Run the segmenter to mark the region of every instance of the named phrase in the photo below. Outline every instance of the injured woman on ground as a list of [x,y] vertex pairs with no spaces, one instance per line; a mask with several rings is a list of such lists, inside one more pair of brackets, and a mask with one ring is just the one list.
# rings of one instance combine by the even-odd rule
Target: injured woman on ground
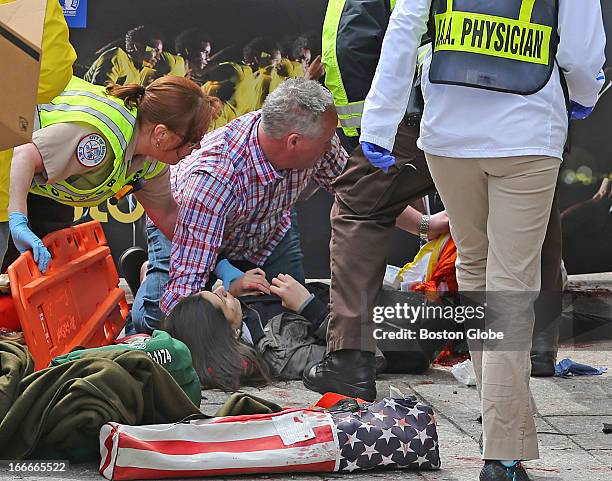
[[[287,274],[280,274],[268,284],[265,273],[261,268],[249,270],[239,278],[229,275],[238,270],[224,259],[219,264],[216,273],[226,286],[239,287],[238,292],[245,294],[237,298],[222,286],[212,291],[202,291],[182,299],[167,316],[159,327],[187,345],[191,352],[194,366],[204,387],[235,391],[243,384],[260,385],[277,380],[301,379],[303,371],[324,357],[326,350],[325,336],[330,313],[328,284],[310,283],[305,286]],[[409,207],[397,220],[398,227],[417,234],[423,216],[416,210]],[[448,231],[448,219],[444,211],[432,216],[429,224],[428,235],[433,238]],[[384,355],[377,349],[375,355],[377,371],[382,371],[387,364]]]
[[222,287],[209,291],[202,291],[181,300],[163,322],[161,328],[186,344],[191,352],[194,366],[204,387],[233,391],[238,389],[241,384],[266,384],[277,378],[283,379],[300,377],[302,372],[308,365],[321,359],[325,352],[325,329],[329,311],[329,291],[327,286],[320,284],[309,285],[310,290],[288,274],[280,274],[270,283],[270,291],[273,295],[235,297]]

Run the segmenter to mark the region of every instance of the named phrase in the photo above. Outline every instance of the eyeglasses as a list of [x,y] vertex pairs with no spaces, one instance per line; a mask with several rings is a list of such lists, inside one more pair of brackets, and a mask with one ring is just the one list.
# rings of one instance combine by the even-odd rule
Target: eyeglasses
[[188,149],[191,151],[199,147],[201,142],[201,137],[196,140],[189,140],[188,142],[184,135],[180,134],[176,132],[172,131],[173,133],[182,139],[181,145],[180,149],[184,149],[182,148]]
[[200,145],[200,140],[197,140],[199,141],[189,143],[184,146],[189,149],[191,151],[199,147]]

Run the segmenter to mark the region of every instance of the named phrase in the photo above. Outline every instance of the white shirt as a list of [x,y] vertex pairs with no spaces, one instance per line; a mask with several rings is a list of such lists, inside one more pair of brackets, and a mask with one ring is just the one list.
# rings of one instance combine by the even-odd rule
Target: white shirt
[[[475,88],[429,83],[430,54],[423,65],[422,87],[425,104],[418,145],[425,152],[440,156],[470,158],[543,155],[561,158],[567,133],[567,117],[564,97],[557,68],[544,88],[532,95],[526,96],[489,91]],[[364,107],[361,140],[392,150],[398,124],[402,119],[408,103],[420,39],[427,29],[431,0],[398,0],[392,14],[384,39],[378,67]],[[594,106],[603,81],[596,79],[605,61],[605,37],[600,0],[560,0],[558,33],[560,40],[556,59],[565,74],[571,99],[584,106]]]

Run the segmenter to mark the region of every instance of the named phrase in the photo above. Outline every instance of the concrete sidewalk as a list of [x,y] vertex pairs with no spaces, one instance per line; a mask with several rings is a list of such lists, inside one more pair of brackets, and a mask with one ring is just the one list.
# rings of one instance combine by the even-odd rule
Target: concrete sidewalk
[[[561,347],[557,359],[569,358],[592,366],[607,366],[611,371],[601,376],[564,379],[558,378],[532,379],[531,386],[539,412],[536,422],[540,441],[540,460],[524,463],[533,481],[597,481],[612,480],[612,434],[605,435],[602,431],[603,423],[612,423],[612,343],[611,304],[612,273],[570,276],[566,299],[570,307],[583,313],[579,320],[561,330],[583,344]],[[291,474],[216,478],[230,480],[264,479],[309,481],[334,479],[355,480],[477,481],[482,464],[477,444],[480,433],[478,396],[475,388],[465,387],[455,380],[448,368],[437,367],[420,376],[402,375],[381,375],[377,383],[379,398],[388,395],[391,384],[407,395],[414,395],[433,407],[437,418],[442,465],[440,471],[422,472],[400,471],[374,471],[355,473],[349,475],[329,474]],[[262,389],[243,389],[287,407],[304,407],[313,403],[321,396],[304,388],[301,382],[277,383]],[[0,468],[0,480],[27,479],[44,479],[48,481],[75,480],[103,480],[95,464],[71,466],[68,472],[45,476],[39,474],[17,475],[8,472],[8,468]],[[217,391],[204,391],[201,408],[204,413],[213,414],[228,399],[228,394]],[[604,342],[593,342],[592,339],[609,339]]]
[[[524,463],[533,481],[600,481],[612,479],[612,434],[607,435],[602,432],[603,422],[612,423],[612,372],[601,376],[565,379],[556,378],[532,379],[532,390],[539,409],[537,423],[540,440],[541,460]],[[478,396],[475,388],[462,386],[453,377],[448,368],[432,368],[427,374],[420,376],[398,375],[382,375],[378,382],[378,392],[381,397],[388,394],[390,384],[408,395],[415,395],[433,407],[437,415],[442,465],[442,470],[427,472],[393,471],[373,471],[342,475],[330,474],[309,475],[294,474],[248,476],[237,478],[216,478],[221,479],[325,480],[332,479],[359,480],[392,480],[467,481],[477,480],[481,465],[477,443],[480,433]],[[305,389],[300,381],[278,384],[261,389],[244,389],[286,407],[306,406],[316,401],[319,395]],[[591,365],[612,367],[612,342],[561,348],[559,359],[566,357]],[[43,477],[47,480],[102,480],[95,465],[72,465],[67,473]],[[203,391],[202,412],[213,414],[229,395],[218,391]],[[0,479],[42,479],[42,475],[22,476],[9,474],[5,468],[0,474]]]

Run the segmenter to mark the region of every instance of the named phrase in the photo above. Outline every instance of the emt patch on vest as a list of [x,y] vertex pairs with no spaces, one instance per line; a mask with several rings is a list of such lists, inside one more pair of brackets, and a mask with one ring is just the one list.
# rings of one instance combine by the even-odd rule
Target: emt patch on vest
[[104,160],[107,150],[106,142],[102,136],[96,133],[92,133],[82,138],[77,146],[76,157],[81,164],[86,167],[94,167],[100,164]]
[[456,11],[435,15],[435,26],[436,36],[434,46],[435,51],[443,50],[465,52],[511,59],[524,62],[547,65],[549,61],[549,47],[551,39],[552,30],[550,26],[531,23],[518,20],[488,15]]

